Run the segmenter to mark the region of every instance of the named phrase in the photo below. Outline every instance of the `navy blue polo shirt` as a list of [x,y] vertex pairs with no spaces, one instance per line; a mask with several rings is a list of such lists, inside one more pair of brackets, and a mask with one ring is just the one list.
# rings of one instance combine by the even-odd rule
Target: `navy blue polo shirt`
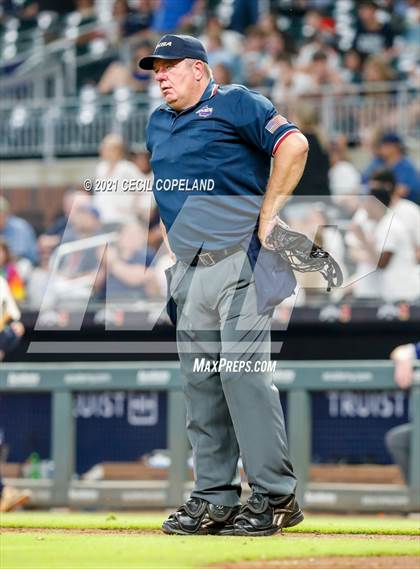
[[151,162],[154,175],[153,191],[162,220],[167,230],[171,247],[179,260],[190,260],[199,249],[216,250],[236,245],[249,239],[255,227],[270,172],[271,158],[283,140],[294,132],[299,132],[296,126],[280,115],[267,98],[240,85],[219,86],[211,80],[200,101],[189,109],[179,112],[164,104],[157,108],[151,116],[147,128],[147,146],[151,154]]

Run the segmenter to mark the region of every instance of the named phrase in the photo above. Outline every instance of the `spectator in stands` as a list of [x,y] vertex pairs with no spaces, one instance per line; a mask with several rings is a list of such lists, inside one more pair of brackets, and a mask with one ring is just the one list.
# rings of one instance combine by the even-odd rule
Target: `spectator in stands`
[[120,229],[116,245],[108,245],[106,253],[106,262],[103,266],[97,280],[97,286],[105,286],[107,300],[116,301],[124,301],[143,300],[159,291],[154,272],[151,268],[146,269],[152,260],[147,248],[147,227],[138,223],[130,223]]
[[327,54],[323,51],[318,51],[314,53],[309,70],[309,73],[312,79],[315,93],[320,91],[323,87],[334,86],[338,86],[342,84],[342,79],[338,71],[329,65]]
[[[31,498],[31,490],[19,490],[10,486],[4,486],[2,478],[1,463],[0,464],[0,514],[4,514],[7,512],[11,512],[23,506],[29,502]],[[3,459],[3,449],[4,445],[3,436],[0,432],[0,463]]]
[[357,169],[348,158],[347,151],[347,142],[345,137],[339,137],[330,144],[329,158],[331,166],[328,175],[331,194],[335,196],[350,195],[356,195],[360,193],[361,189],[361,175]]
[[[363,81],[368,83],[383,82],[392,81],[394,78],[394,73],[391,67],[385,62],[381,56],[376,55],[372,55],[367,57],[363,65],[362,75],[363,77]],[[386,87],[383,92],[388,93],[389,91]],[[375,90],[375,94],[379,91]]]
[[[378,300],[378,271],[376,271],[379,254],[374,255],[365,247],[365,241],[372,238],[376,222],[369,218],[366,210],[359,201],[355,205],[354,213],[347,231],[345,235],[345,242],[347,246],[348,256],[355,266],[354,271],[348,281],[352,283],[349,291],[356,300]],[[354,205],[346,201],[343,205],[346,207]]]
[[[99,211],[91,205],[85,205],[78,208],[77,213],[72,220],[72,229],[69,233],[65,232],[63,238],[63,243],[74,243],[77,247],[60,259],[56,272],[50,274],[47,255],[42,256],[43,266],[33,273],[37,283],[30,282],[28,288],[30,305],[34,306],[41,305],[42,310],[54,309],[57,304],[85,302],[89,299],[95,287],[95,283],[104,251],[104,246],[82,241],[91,237],[100,236],[103,232],[100,219]],[[35,283],[41,286],[36,288]]]
[[259,15],[257,25],[267,36],[274,32],[278,32],[279,30],[277,23],[276,13],[265,11]]
[[377,171],[378,169],[383,168],[383,162],[379,155],[379,149],[384,133],[382,128],[377,127],[366,131],[362,137],[362,147],[364,154],[372,156],[369,162],[362,171],[362,183],[366,194],[367,188],[368,182],[373,173]]
[[[7,353],[15,350],[19,344],[25,332],[25,328],[21,322],[21,314],[9,287],[5,279],[0,276],[0,362],[3,360]],[[1,492],[1,476],[0,474],[0,494]]]
[[[131,160],[139,170],[145,181],[145,192],[135,192],[133,202],[133,209],[136,213],[137,219],[149,226],[149,231],[159,220],[156,204],[151,189],[152,188],[153,176],[150,160],[150,154],[145,145],[142,145],[137,148],[132,150],[130,158]],[[154,221],[156,216],[158,221]]]
[[176,2],[171,2],[171,0],[160,0],[154,12],[152,26],[153,30],[159,33],[173,32],[182,27],[186,27],[190,24],[191,18],[203,8],[203,3],[199,0],[179,0]]
[[32,495],[31,491],[26,489],[22,490],[9,486],[4,486],[0,474],[0,513],[4,513],[13,511],[29,503]]
[[362,173],[362,180],[363,184],[367,185],[368,181],[374,172],[381,168],[386,168],[392,171],[396,179],[397,185],[397,189],[401,196],[416,203],[420,203],[420,178],[419,173],[413,163],[406,155],[402,139],[397,133],[385,133],[378,131],[374,135],[371,141],[371,147],[374,157]]
[[63,196],[62,208],[63,210],[62,215],[57,218],[54,222],[38,239],[38,247],[41,252],[45,250],[50,254],[54,248],[58,246],[62,240],[65,232],[68,234],[72,231],[71,225],[72,225],[71,219],[76,213],[78,207],[82,207],[91,203],[92,197],[87,193],[78,191],[74,189],[68,189]]
[[328,174],[330,168],[329,157],[319,127],[319,120],[315,108],[310,105],[300,102],[296,109],[294,121],[309,141],[309,150],[305,170],[301,179],[294,192],[294,196],[324,196],[330,194]]
[[[71,231],[65,232],[63,238],[63,243],[72,243],[81,240],[100,235],[103,231],[100,217],[100,213],[98,209],[91,205],[84,205],[79,207],[72,220],[72,224]],[[61,274],[69,278],[74,278],[90,272],[97,268],[98,258],[98,252],[96,247],[92,247],[81,250],[78,250],[65,256],[60,267]]]
[[45,293],[49,284],[49,280],[51,276],[51,257],[52,249],[46,247],[44,248],[40,248],[39,255],[39,264],[33,269],[26,287],[27,293],[26,303],[31,310],[36,311],[40,308],[44,298]]
[[115,0],[112,11],[112,16],[119,29],[118,38],[131,38],[136,35],[142,35],[151,27],[153,16],[153,0],[137,0],[137,2],[129,4],[128,0]]
[[368,217],[375,223],[372,235],[366,236],[363,230],[352,227],[362,245],[369,255],[372,263],[378,267],[378,290],[380,298],[387,302],[409,301],[416,301],[420,295],[420,288],[419,269],[416,259],[415,252],[410,240],[410,236],[406,228],[389,208],[391,201],[391,196],[389,190],[382,188],[371,188],[370,194],[375,200],[366,200],[364,204]]
[[[24,334],[25,330],[23,325],[20,321],[21,317],[20,311],[14,299],[6,280],[0,275],[0,363],[4,358],[6,353],[14,350],[19,344]],[[5,513],[13,510],[29,502],[31,497],[31,492],[27,490],[18,490],[9,486],[4,486],[0,471],[0,513]],[[3,443],[0,439],[0,448]]]
[[139,185],[139,191],[125,191],[123,185],[132,182],[135,190],[138,184],[147,186],[147,178],[140,171],[134,163],[126,159],[126,150],[124,141],[119,134],[109,134],[103,139],[100,149],[101,160],[96,169],[96,184],[106,183],[107,180],[112,181],[111,191],[98,191],[94,194],[93,203],[100,213],[102,223],[110,228],[136,220],[137,212],[134,208],[146,209],[151,207],[151,192],[142,191]]
[[15,349],[20,342],[24,334],[25,330],[23,325],[20,321],[21,317],[20,311],[14,299],[8,284],[6,280],[0,276],[0,361],[3,360],[6,353]]
[[379,18],[377,2],[370,0],[363,0],[358,3],[358,19],[355,37],[354,36],[353,47],[364,58],[370,55],[381,54],[389,61],[395,56],[394,45],[394,34],[390,26],[386,23],[382,23]]
[[406,199],[402,198],[398,191],[395,177],[391,170],[382,169],[375,172],[371,177],[369,181],[369,189],[374,190],[383,188],[387,190],[391,196],[390,209],[394,212],[395,216],[406,229],[410,238],[410,243],[416,257],[420,262],[420,207],[411,201]]
[[344,53],[343,66],[341,73],[343,79],[345,83],[350,84],[360,84],[362,81],[362,60],[360,55],[355,49],[351,49]]
[[36,243],[36,236],[34,231],[30,224],[25,220],[19,217],[10,214],[10,206],[7,200],[2,196],[0,196],[0,236],[6,240],[12,254],[18,265],[21,276],[26,280],[29,275],[33,265],[37,263],[38,259],[38,255]]
[[392,170],[396,179],[398,190],[402,196],[416,203],[420,203],[420,180],[419,173],[411,160],[406,156],[402,139],[398,134],[390,132],[385,134],[382,138],[378,153],[383,162],[383,165]]
[[142,174],[144,176],[151,181],[153,177],[152,169],[150,159],[150,154],[145,145],[143,144],[133,148],[130,157],[131,161],[135,164]]
[[278,57],[272,69],[271,77],[274,81],[274,85],[272,91],[272,97],[278,106],[287,105],[291,105],[290,109],[292,110],[294,106],[297,97],[316,92],[316,85],[314,80],[309,73],[297,70],[293,67],[292,55],[285,53]]
[[270,56],[272,61],[276,60],[279,56],[286,53],[291,53],[288,45],[286,36],[277,30],[276,30],[271,32],[266,36],[265,45],[265,50]]
[[243,33],[253,26],[256,25],[259,17],[259,4],[253,0],[233,0],[231,3],[231,16],[227,27],[230,29],[240,33]]
[[144,145],[136,150],[133,150],[131,159],[145,177],[149,184],[146,199],[139,193],[135,195],[135,203],[134,208],[137,213],[138,220],[149,228],[148,237],[148,247],[152,250],[158,250],[162,240],[160,225],[160,219],[156,204],[151,191],[153,175],[150,160],[150,154]]
[[404,36],[409,48],[414,48],[415,52],[417,52],[419,43],[420,31],[420,8],[418,0],[409,0],[405,3],[407,4],[402,11],[402,15],[405,21],[405,31]]
[[[413,426],[411,422],[395,427],[386,433],[385,442],[388,450],[394,461],[399,467],[406,483],[410,484],[410,468],[411,442],[413,431]],[[401,345],[397,347],[392,351],[390,356],[393,361],[395,366],[394,377],[396,383],[400,389],[407,390],[412,386],[414,378],[414,368],[413,363],[420,358],[420,342],[413,344]]]
[[240,58],[237,57],[241,55],[243,42],[243,35],[230,29],[225,29],[222,25],[221,20],[216,16],[210,14],[207,19],[203,33],[199,38],[205,46],[208,54],[210,68],[214,65],[214,56],[218,62],[219,60],[217,51],[222,48],[222,61],[231,60],[232,57],[239,64]]
[[302,32],[305,37],[313,37],[320,34],[324,39],[333,40],[335,36],[335,23],[334,19],[327,15],[320,9],[316,9],[316,3],[312,3],[308,10],[304,13],[302,24]]
[[20,26],[20,31],[25,31],[33,29],[37,27],[37,19],[40,9],[39,2],[34,0],[30,0],[23,3],[20,3],[22,6],[18,13],[18,15]]
[[81,16],[81,22],[84,23],[95,21],[96,17],[95,4],[94,0],[74,0],[75,9],[77,13]]
[[334,46],[327,41],[325,35],[318,33],[310,40],[310,42],[305,44],[299,49],[296,64],[297,68],[307,72],[310,71],[311,66],[314,55],[318,52],[322,52],[326,55],[328,68],[337,71],[340,66],[340,59],[337,51]]
[[[100,233],[101,226],[98,220],[98,212],[92,209],[92,197],[88,193],[70,189],[63,195],[63,215],[43,234],[38,238],[39,262],[32,272],[27,286],[28,300],[31,309],[36,310],[41,306],[50,276],[50,267],[51,257],[56,247],[63,243],[67,243]],[[83,253],[75,253],[73,257],[64,257],[63,266],[72,266],[75,272],[79,263],[82,268],[95,266],[96,255],[91,248]],[[86,207],[88,211],[87,217],[85,211]],[[93,211],[93,216],[88,214]]]
[[16,301],[22,301],[25,297],[25,286],[23,281],[15,264],[12,259],[9,248],[6,241],[4,239],[0,239],[0,275],[7,283],[13,297]]
[[81,32],[80,28],[82,28],[90,24],[95,24],[97,20],[96,15],[94,0],[74,0],[75,10],[70,16],[74,16],[72,21],[76,24],[77,33],[78,33],[76,41],[76,51],[78,56],[85,55],[88,51],[90,42],[98,37],[99,29],[94,31],[94,30],[87,32]]
[[242,60],[238,53],[225,45],[224,39],[226,34],[217,28],[214,28],[209,31],[206,36],[202,36],[207,49],[209,65],[214,72],[218,65],[223,65],[231,73],[235,73],[235,80],[242,82]]
[[97,86],[99,93],[107,95],[122,87],[126,87],[135,92],[145,92],[149,89],[151,78],[151,72],[139,69],[138,62],[141,58],[150,53],[151,48],[149,42],[145,41],[136,49],[132,58],[130,66],[125,65],[122,61],[114,61],[107,67],[100,80]]
[[226,65],[222,63],[219,63],[214,66],[213,71],[213,78],[216,84],[221,85],[228,85],[232,83],[232,76],[230,68]]
[[268,74],[271,62],[271,58],[267,53],[265,47],[266,35],[259,27],[255,26],[247,30],[247,35],[245,36],[244,49],[242,56],[244,77],[244,81],[247,86],[252,87],[267,88],[271,87],[272,82]]

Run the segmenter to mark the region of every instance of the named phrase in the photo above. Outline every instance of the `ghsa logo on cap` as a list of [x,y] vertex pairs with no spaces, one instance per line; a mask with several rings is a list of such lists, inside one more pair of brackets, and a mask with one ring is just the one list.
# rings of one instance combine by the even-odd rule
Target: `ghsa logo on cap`
[[165,34],[158,42],[152,55],[142,58],[139,63],[139,68],[147,70],[153,70],[153,65],[155,60],[183,59],[187,58],[200,60],[208,64],[207,54],[203,44],[197,39],[191,36],[183,35]]
[[159,42],[161,43],[157,44],[156,49],[163,47],[167,47],[172,46],[172,42]]

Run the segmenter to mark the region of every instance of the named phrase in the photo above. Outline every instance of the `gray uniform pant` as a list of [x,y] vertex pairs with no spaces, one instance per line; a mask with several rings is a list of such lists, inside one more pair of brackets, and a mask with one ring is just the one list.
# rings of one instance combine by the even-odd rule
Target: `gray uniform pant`
[[[195,484],[192,496],[199,497],[217,505],[233,506],[238,504],[241,491],[237,463],[241,455],[248,482],[254,491],[275,496],[287,495],[295,492],[296,479],[289,461],[284,419],[277,388],[273,384],[271,371],[260,371],[270,363],[270,333],[271,317],[258,315],[255,286],[251,266],[245,252],[241,250],[210,267],[190,267],[180,262],[172,269],[171,293],[177,305],[177,340],[186,405],[188,437],[192,446]],[[225,366],[216,368],[212,362],[226,362]],[[248,369],[238,369],[245,364]],[[200,363],[207,366],[199,368]]]
[[410,461],[410,446],[413,429],[413,426],[410,422],[393,428],[386,433],[385,439],[386,445],[395,463],[399,466],[405,481],[409,485],[410,479],[409,473]]

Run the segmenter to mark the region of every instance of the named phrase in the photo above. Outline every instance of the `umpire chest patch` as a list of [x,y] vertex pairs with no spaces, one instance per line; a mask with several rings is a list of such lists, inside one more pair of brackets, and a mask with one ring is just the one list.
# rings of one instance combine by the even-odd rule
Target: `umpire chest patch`
[[213,108],[208,106],[209,105],[205,105],[205,106],[196,111],[196,114],[202,118],[207,118],[211,116],[213,112]]

